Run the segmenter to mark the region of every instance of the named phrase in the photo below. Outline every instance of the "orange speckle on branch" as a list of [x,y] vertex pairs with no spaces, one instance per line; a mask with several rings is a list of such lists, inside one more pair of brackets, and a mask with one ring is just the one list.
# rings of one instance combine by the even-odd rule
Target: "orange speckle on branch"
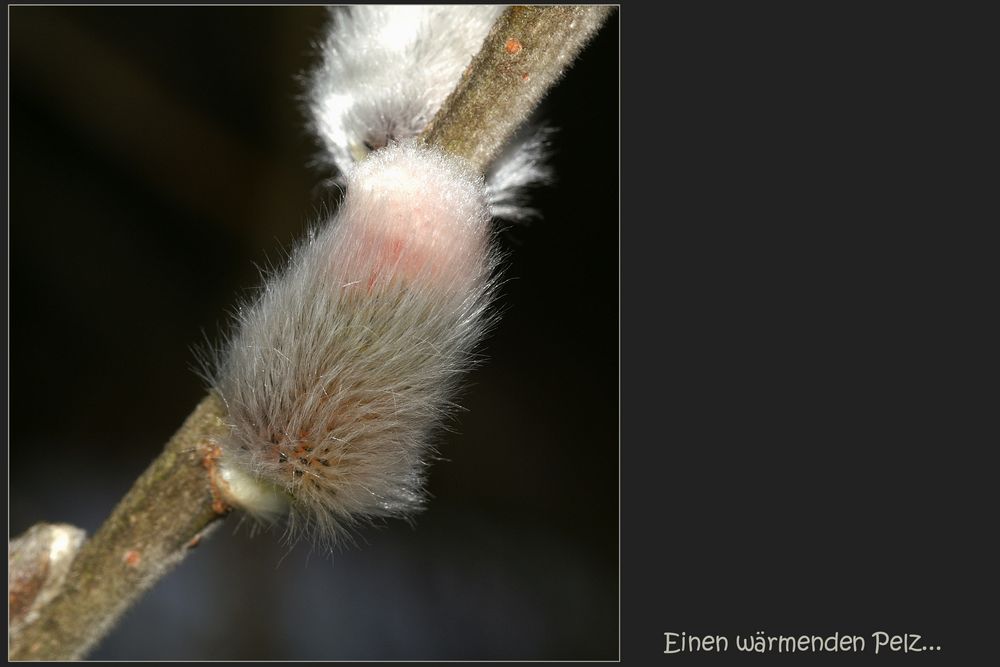
[[530,77],[528,73],[526,72],[521,74],[521,78],[522,82],[526,82],[529,81]]
[[522,50],[522,43],[517,39],[513,37],[508,38],[505,44],[505,49],[507,53],[511,55],[515,55]]
[[140,564],[141,560],[141,555],[139,551],[133,549],[126,552],[123,558],[124,563],[128,566],[132,568],[136,567]]

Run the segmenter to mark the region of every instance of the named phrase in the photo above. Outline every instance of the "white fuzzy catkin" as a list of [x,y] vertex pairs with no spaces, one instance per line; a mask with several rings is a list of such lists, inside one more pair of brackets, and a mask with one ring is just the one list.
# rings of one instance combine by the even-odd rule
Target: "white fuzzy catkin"
[[[505,6],[475,5],[397,6],[358,6],[331,8],[331,26],[321,47],[323,59],[310,78],[308,97],[313,129],[325,145],[323,159],[345,174],[369,152],[396,140],[416,136],[426,127],[457,84]],[[492,215],[514,221],[531,217],[537,213],[527,205],[526,188],[546,183],[552,175],[545,165],[547,129],[534,132],[521,132],[486,175],[488,200]]]
[[[490,244],[490,222],[482,180],[462,162],[409,140],[374,152],[347,174],[347,194],[335,217],[294,250],[287,268],[266,283],[257,301],[239,310],[237,330],[221,353],[212,384],[227,406],[230,434],[220,442],[223,470],[235,470],[242,487],[248,477],[287,496],[291,504],[293,529],[309,532],[328,543],[344,535],[344,529],[360,519],[404,515],[420,507],[431,432],[447,413],[458,381],[471,365],[473,351],[490,319],[486,311],[493,290],[496,259]],[[256,490],[234,500],[252,513],[265,514],[278,505]]]

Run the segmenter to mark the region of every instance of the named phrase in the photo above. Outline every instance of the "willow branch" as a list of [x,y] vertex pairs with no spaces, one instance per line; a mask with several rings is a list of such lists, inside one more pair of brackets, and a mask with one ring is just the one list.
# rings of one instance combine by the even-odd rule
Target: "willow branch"
[[507,9],[496,22],[479,53],[464,73],[460,82],[422,134],[425,141],[450,153],[467,159],[482,173],[517,128],[525,121],[551,87],[555,84],[610,13],[611,7],[593,6],[516,6]]
[[[212,440],[225,434],[223,404],[212,394],[201,402],[157,458],[142,475],[98,532],[85,543],[68,569],[62,589],[36,613],[36,619],[16,632],[11,627],[9,656],[12,660],[80,658],[104,636],[121,614],[192,549],[208,529],[226,515],[230,509],[219,494],[213,464],[218,455]],[[564,71],[608,15],[609,7],[512,7],[501,16],[458,85],[421,137],[428,143],[468,160],[482,171]]]
[[163,452],[145,471],[96,534],[82,546],[69,568],[62,590],[39,611],[38,618],[11,638],[9,657],[13,660],[55,660],[80,658],[110,629],[119,616],[149,588],[180,561],[210,526],[230,510],[216,494],[212,473],[216,455],[210,439],[224,434],[222,403],[212,394],[201,402],[166,446]]

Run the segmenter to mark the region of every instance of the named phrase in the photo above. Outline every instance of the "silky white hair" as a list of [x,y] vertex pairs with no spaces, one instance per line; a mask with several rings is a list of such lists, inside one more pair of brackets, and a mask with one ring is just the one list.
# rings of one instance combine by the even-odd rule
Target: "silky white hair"
[[[358,160],[392,140],[416,136],[426,127],[458,82],[506,6],[475,5],[395,6],[356,6],[331,8],[331,23],[321,48],[322,60],[309,79],[308,103],[312,128],[325,146],[320,160],[335,167],[345,175]],[[488,201],[492,215],[510,220],[528,219],[538,213],[528,205],[527,189],[549,182],[552,172],[546,165],[548,130],[521,132],[486,173]]]
[[[239,308],[235,331],[220,353],[210,380],[228,409],[229,435],[220,440],[222,463],[282,492],[290,499],[293,531],[304,531],[328,544],[345,535],[345,529],[364,519],[406,515],[422,506],[424,473],[431,450],[430,435],[450,410],[457,383],[473,364],[475,347],[492,319],[487,308],[494,290],[497,256],[491,248],[490,220],[482,179],[463,162],[410,140],[375,151],[347,173],[347,194],[335,216],[293,250],[288,266],[266,281],[258,299]],[[254,501],[244,501],[244,508],[254,513]]]

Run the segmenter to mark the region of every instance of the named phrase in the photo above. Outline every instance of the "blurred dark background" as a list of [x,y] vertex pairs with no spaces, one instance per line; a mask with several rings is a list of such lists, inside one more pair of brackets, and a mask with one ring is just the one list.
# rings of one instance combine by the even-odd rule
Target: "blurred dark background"
[[[321,184],[329,174],[308,165],[317,151],[296,99],[327,17],[318,7],[14,7],[10,8],[10,533],[15,536],[39,520],[70,522],[92,533],[203,395],[190,348],[206,335],[214,340],[236,298],[259,283],[255,265],[280,259],[282,252],[334,198]],[[235,515],[129,613],[90,657],[108,659],[617,658],[618,648],[618,22],[616,14],[544,103],[544,116],[559,129],[553,159],[559,183],[535,194],[543,219],[502,234],[510,260],[500,305],[506,312],[460,402],[466,409],[439,442],[442,457],[429,478],[433,499],[413,528],[400,521],[361,531],[358,547],[329,556],[301,543],[289,551],[275,531],[253,536]]]

